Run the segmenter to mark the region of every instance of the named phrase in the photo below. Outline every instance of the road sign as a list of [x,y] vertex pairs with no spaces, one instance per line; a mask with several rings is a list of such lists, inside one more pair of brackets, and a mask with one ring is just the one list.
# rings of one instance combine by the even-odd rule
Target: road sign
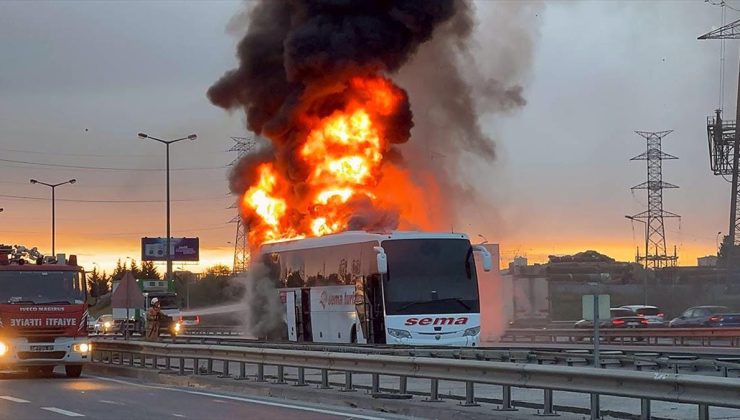
[[[594,295],[582,295],[582,319],[590,321],[594,321]],[[598,300],[599,309],[598,314],[599,320],[610,320],[610,295],[600,294]]]

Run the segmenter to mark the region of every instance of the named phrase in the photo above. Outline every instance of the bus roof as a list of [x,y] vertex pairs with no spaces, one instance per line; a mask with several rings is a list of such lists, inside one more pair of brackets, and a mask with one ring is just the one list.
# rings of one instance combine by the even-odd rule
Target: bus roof
[[279,252],[303,249],[319,248],[324,247],[350,244],[370,242],[374,241],[378,243],[389,240],[416,239],[460,239],[469,240],[468,235],[461,233],[429,232],[413,231],[395,231],[379,233],[362,231],[347,231],[340,233],[332,234],[319,237],[270,242],[262,244],[260,248],[260,253],[271,252]]

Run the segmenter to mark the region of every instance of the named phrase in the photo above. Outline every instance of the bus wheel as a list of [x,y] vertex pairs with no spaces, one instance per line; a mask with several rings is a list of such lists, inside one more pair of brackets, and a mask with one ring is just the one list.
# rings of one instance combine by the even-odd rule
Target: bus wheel
[[82,365],[65,365],[65,370],[67,377],[72,378],[78,378],[81,376],[82,370]]

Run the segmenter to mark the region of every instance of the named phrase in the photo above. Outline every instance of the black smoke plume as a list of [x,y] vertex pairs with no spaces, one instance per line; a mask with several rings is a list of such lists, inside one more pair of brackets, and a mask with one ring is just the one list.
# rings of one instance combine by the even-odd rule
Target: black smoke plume
[[[369,1],[363,0],[297,0],[283,1],[263,0],[252,9],[246,34],[238,46],[239,67],[228,72],[208,90],[208,97],[214,104],[227,109],[244,108],[249,129],[270,139],[275,146],[275,156],[291,179],[299,180],[304,174],[292,158],[297,141],[302,140],[305,130],[296,119],[297,112],[325,116],[342,106],[342,87],[351,77],[396,72],[414,53],[420,44],[430,39],[436,26],[454,16],[457,2],[453,0],[434,0]],[[408,100],[393,121],[391,143],[402,143],[408,140],[413,122]]]

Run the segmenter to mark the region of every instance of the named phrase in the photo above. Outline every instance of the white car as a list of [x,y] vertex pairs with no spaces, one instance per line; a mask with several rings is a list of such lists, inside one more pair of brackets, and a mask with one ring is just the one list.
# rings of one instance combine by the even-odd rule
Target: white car
[[117,326],[111,314],[100,315],[96,321],[94,327],[94,333],[99,334],[105,334],[114,332],[117,330]]
[[185,316],[180,316],[178,321],[181,325],[186,327],[191,326],[198,326],[200,323],[200,317],[196,315],[183,315]]
[[664,327],[667,326],[664,312],[658,308],[654,306],[644,305],[623,305],[622,308],[630,309],[631,310],[640,317],[641,317],[647,320],[647,327],[650,328]]

